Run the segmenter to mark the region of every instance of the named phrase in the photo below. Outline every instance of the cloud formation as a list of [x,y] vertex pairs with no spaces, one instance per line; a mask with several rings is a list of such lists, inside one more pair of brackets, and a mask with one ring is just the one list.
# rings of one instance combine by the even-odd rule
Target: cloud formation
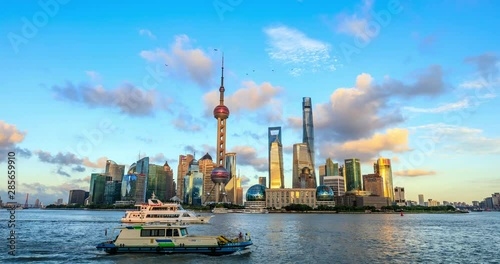
[[[401,81],[387,77],[381,84],[375,84],[370,74],[363,73],[357,76],[354,88],[338,88],[331,94],[329,102],[316,104],[313,115],[316,135],[321,141],[342,142],[348,140],[354,140],[369,137],[376,131],[394,126],[404,121],[400,107],[391,104],[393,99],[405,99],[416,96],[436,96],[444,92],[446,86],[443,80],[443,74],[440,66],[434,65],[415,74],[413,83],[407,84]],[[288,117],[288,125],[299,130],[302,126],[302,117]]]
[[186,35],[179,35],[175,37],[175,41],[168,52],[164,49],[158,48],[154,50],[142,50],[139,55],[146,60],[152,62],[160,62],[167,65],[167,72],[171,77],[190,80],[195,82],[201,87],[207,89],[211,87],[210,83],[215,73],[212,60],[200,49],[196,49],[191,47],[193,41]]
[[151,39],[156,39],[156,37],[150,30],[146,29],[140,29],[139,32],[140,35],[144,35],[149,37]]
[[476,56],[466,57],[464,60],[465,63],[471,64],[475,66],[478,72],[483,79],[489,81],[495,80],[498,76],[499,69],[498,68],[499,60],[498,56],[494,53],[490,52],[491,53],[486,53]]
[[470,98],[465,98],[457,102],[452,103],[444,104],[438,107],[432,108],[426,108],[408,107],[404,107],[404,109],[410,111],[410,112],[425,113],[441,113],[453,111],[471,107],[474,104],[468,99]]
[[355,140],[337,144],[323,144],[320,148],[320,155],[324,157],[334,157],[339,160],[342,160],[350,158],[358,158],[363,162],[371,161],[379,156],[382,151],[391,151],[397,153],[405,152],[410,150],[408,143],[408,129],[403,129],[396,128],[392,129],[388,129],[385,134],[379,133],[374,134],[372,137]]
[[[75,154],[67,152],[67,153],[58,152],[58,153],[54,155],[46,151],[39,150],[34,152],[38,159],[42,162],[59,165],[60,166],[76,166],[71,170],[78,172],[82,172],[86,169],[81,166],[84,166],[94,168],[105,168],[107,159],[109,158],[105,157],[101,157],[95,162],[90,161],[89,158],[85,157],[82,159],[78,158]],[[66,176],[60,169],[56,173]]]
[[302,32],[296,29],[285,26],[277,26],[273,27],[268,27],[263,30],[267,36],[269,46],[266,50],[270,58],[279,62],[286,64],[293,68],[289,73],[296,76],[299,75],[307,69],[315,71],[320,68],[325,69],[325,68],[334,69],[326,66],[331,66],[333,62],[330,56],[330,47],[327,43],[313,39],[307,36]]
[[[274,122],[282,120],[282,106],[281,102],[278,98],[283,93],[283,88],[277,86],[273,86],[271,83],[265,82],[259,85],[252,81],[242,82],[242,87],[237,90],[231,95],[225,95],[225,104],[229,109],[231,114],[238,114],[243,113],[246,115],[250,112],[254,112],[260,110],[264,110],[257,112],[260,119],[264,116],[266,122]],[[214,90],[207,93],[202,97],[205,105],[205,115],[210,117],[213,113],[212,112],[215,106],[219,104],[219,91]]]
[[394,174],[396,176],[415,177],[424,176],[429,176],[436,175],[436,172],[434,171],[429,171],[418,169],[414,169],[413,170],[395,171]]
[[366,41],[375,36],[371,36],[371,32],[368,31],[369,25],[369,21],[371,18],[370,12],[373,4],[373,0],[364,0],[362,5],[358,7],[356,11],[352,14],[341,13],[337,17],[337,32],[357,37],[365,41]]
[[421,130],[428,133],[422,138],[431,140],[431,143],[436,144],[435,146],[439,146],[446,150],[455,154],[496,155],[500,154],[500,138],[490,138],[483,135],[483,131],[479,129],[446,124],[442,123],[438,123],[436,124],[431,124],[415,127],[413,129]]
[[267,158],[261,158],[257,156],[257,153],[256,149],[250,146],[236,146],[231,149],[231,152],[233,152],[237,153],[237,161],[239,165],[245,166],[249,166],[253,167],[256,171],[263,172],[269,171],[268,170],[267,162],[268,164]]
[[194,132],[201,131],[201,126],[199,125],[203,123],[203,121],[199,119],[198,119],[193,116],[187,111],[179,111],[179,115],[174,119],[171,121],[172,123],[178,130],[188,132]]
[[52,87],[56,99],[81,103],[92,108],[96,107],[117,108],[123,113],[133,116],[145,116],[152,115],[156,109],[167,109],[167,99],[163,98],[156,90],[146,90],[136,87],[131,84],[125,84],[113,90],[108,90],[101,86],[100,85],[93,87],[87,84],[76,86],[69,82],[62,86],[56,85]]
[[27,133],[26,131],[21,131],[17,129],[16,125],[9,124],[2,120],[0,120],[0,163],[5,162],[8,152],[13,151],[18,155],[27,158],[31,157],[31,152],[27,149],[23,149],[17,146],[17,144],[21,143],[24,139]]

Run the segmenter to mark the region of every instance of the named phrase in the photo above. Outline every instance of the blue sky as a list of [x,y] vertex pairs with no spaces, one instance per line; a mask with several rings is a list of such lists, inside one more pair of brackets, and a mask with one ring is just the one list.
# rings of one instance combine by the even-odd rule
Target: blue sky
[[[281,125],[285,160],[285,187],[291,187],[291,147],[302,140],[302,97],[312,97],[318,165],[328,157],[338,161],[354,157],[362,159],[362,174],[372,173],[372,162],[379,157],[392,158],[394,185],[405,187],[407,200],[417,200],[417,194],[424,194],[425,199],[472,202],[500,191],[500,181],[496,173],[500,150],[498,89],[499,85],[499,19],[494,1],[354,1],[348,2],[303,0],[274,2],[234,0],[194,1],[169,3],[161,1],[127,4],[117,1],[86,1],[50,0],[37,2],[6,1],[0,4],[0,57],[1,61],[0,84],[2,103],[0,114],[0,157],[4,166],[8,150],[16,150],[18,159],[17,200],[24,201],[25,193],[48,204],[59,198],[66,200],[70,189],[88,189],[90,172],[102,172],[106,158],[127,166],[146,154],[158,165],[168,161],[176,173],[178,155],[195,153],[198,158],[207,152],[214,156],[216,142],[216,122],[211,113],[217,102],[222,51],[225,56],[226,104],[231,112],[228,122],[227,149],[237,153],[237,165],[246,187],[256,184],[258,176],[267,176],[267,127]],[[0,184],[0,196],[6,201],[7,184],[3,179]]]

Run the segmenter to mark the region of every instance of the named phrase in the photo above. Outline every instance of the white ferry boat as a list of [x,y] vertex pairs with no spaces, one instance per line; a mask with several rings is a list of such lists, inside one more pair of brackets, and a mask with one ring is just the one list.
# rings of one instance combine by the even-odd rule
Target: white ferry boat
[[110,235],[113,237],[116,230],[120,231],[115,239],[98,244],[96,248],[111,254],[122,253],[165,253],[169,254],[178,253],[198,253],[212,255],[223,255],[237,252],[242,253],[250,253],[250,247],[253,243],[248,232],[244,236],[241,232],[237,238],[229,239],[224,236],[194,236],[188,234],[187,226],[182,224],[149,223],[147,224],[134,226],[128,225],[123,225],[113,229]]
[[243,213],[254,214],[266,214],[270,212],[267,209],[263,208],[254,208],[250,207],[252,208],[247,208],[243,209]]
[[196,224],[204,224],[209,222],[213,215],[198,215],[189,210],[185,210],[179,203],[163,203],[153,195],[151,199],[148,199],[148,203],[137,205],[138,210],[126,211],[125,216],[121,220],[122,223],[137,223],[160,222],[173,223],[178,222]]

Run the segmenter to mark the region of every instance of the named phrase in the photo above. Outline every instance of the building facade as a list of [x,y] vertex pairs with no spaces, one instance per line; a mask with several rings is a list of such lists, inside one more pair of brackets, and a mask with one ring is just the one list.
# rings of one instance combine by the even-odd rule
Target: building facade
[[394,190],[394,202],[399,205],[404,205],[406,201],[405,198],[405,191],[404,187],[395,187]]
[[258,184],[266,186],[266,177],[259,177],[258,180]]
[[332,190],[333,191],[335,196],[344,196],[345,194],[345,185],[344,178],[341,176],[325,176],[324,179],[324,185],[329,186]]
[[391,162],[390,159],[384,158],[379,158],[375,164],[374,162],[374,173],[380,175],[383,179],[384,192],[383,196],[388,197],[391,202],[394,201],[393,183],[392,174]]
[[280,209],[286,206],[293,204],[302,204],[307,205],[313,208],[317,207],[316,206],[316,188],[288,188],[284,189],[266,189],[265,191],[266,207]]
[[384,197],[384,189],[383,178],[377,174],[365,174],[367,175],[363,175],[363,182],[364,190],[370,192],[371,192],[372,195]]
[[269,127],[268,130],[269,150],[268,154],[269,176],[269,188],[284,188],[284,179],[283,156],[281,138],[281,127]]
[[199,165],[197,160],[193,159],[190,165],[187,173],[184,178],[184,189],[183,194],[184,192],[183,203],[191,205],[202,205],[202,197],[204,192],[203,187],[203,175],[199,169]]
[[313,164],[311,163],[307,145],[306,143],[299,143],[293,145],[293,158],[292,163],[293,161],[292,167],[293,171],[292,172],[292,187],[295,188],[301,188],[300,179],[303,168],[307,167],[308,168],[312,168]]
[[194,156],[190,154],[186,154],[188,155],[179,155],[179,158],[177,172],[177,183],[176,196],[180,198],[185,196],[184,195],[183,191],[184,189],[184,177],[187,173],[189,168],[189,165],[194,158]]
[[361,178],[361,174],[360,163],[359,159],[353,158],[351,159],[346,159],[344,162],[344,175],[346,187],[346,192],[357,191],[359,191],[363,190]]
[[104,196],[105,192],[106,182],[111,181],[111,176],[107,176],[106,174],[100,173],[92,173],[91,175],[89,193],[89,203],[94,204],[104,204],[105,200]]
[[[85,197],[85,193],[87,193],[83,190],[70,190],[69,193],[68,204],[75,204],[84,205]],[[37,208],[40,206],[36,207],[37,203],[35,203],[35,207]],[[38,198],[37,201],[39,201]],[[39,206],[39,203],[38,204]]]
[[124,175],[125,169],[125,165],[119,165],[115,162],[111,160],[107,160],[106,162],[105,173],[106,175],[111,176],[113,181],[117,181],[121,182]]
[[307,146],[307,151],[311,165],[310,167],[315,183],[314,188],[317,187],[315,167],[315,155],[314,134],[313,115],[311,97],[303,97],[303,101],[302,105],[303,111],[303,141]]

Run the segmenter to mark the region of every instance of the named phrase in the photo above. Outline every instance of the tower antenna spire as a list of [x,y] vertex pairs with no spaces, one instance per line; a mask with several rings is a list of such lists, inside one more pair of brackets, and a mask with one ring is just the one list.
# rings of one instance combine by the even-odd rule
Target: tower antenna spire
[[221,85],[219,90],[220,92],[220,105],[224,105],[224,90],[225,92],[224,83],[224,54],[222,51],[222,58],[221,75]]

